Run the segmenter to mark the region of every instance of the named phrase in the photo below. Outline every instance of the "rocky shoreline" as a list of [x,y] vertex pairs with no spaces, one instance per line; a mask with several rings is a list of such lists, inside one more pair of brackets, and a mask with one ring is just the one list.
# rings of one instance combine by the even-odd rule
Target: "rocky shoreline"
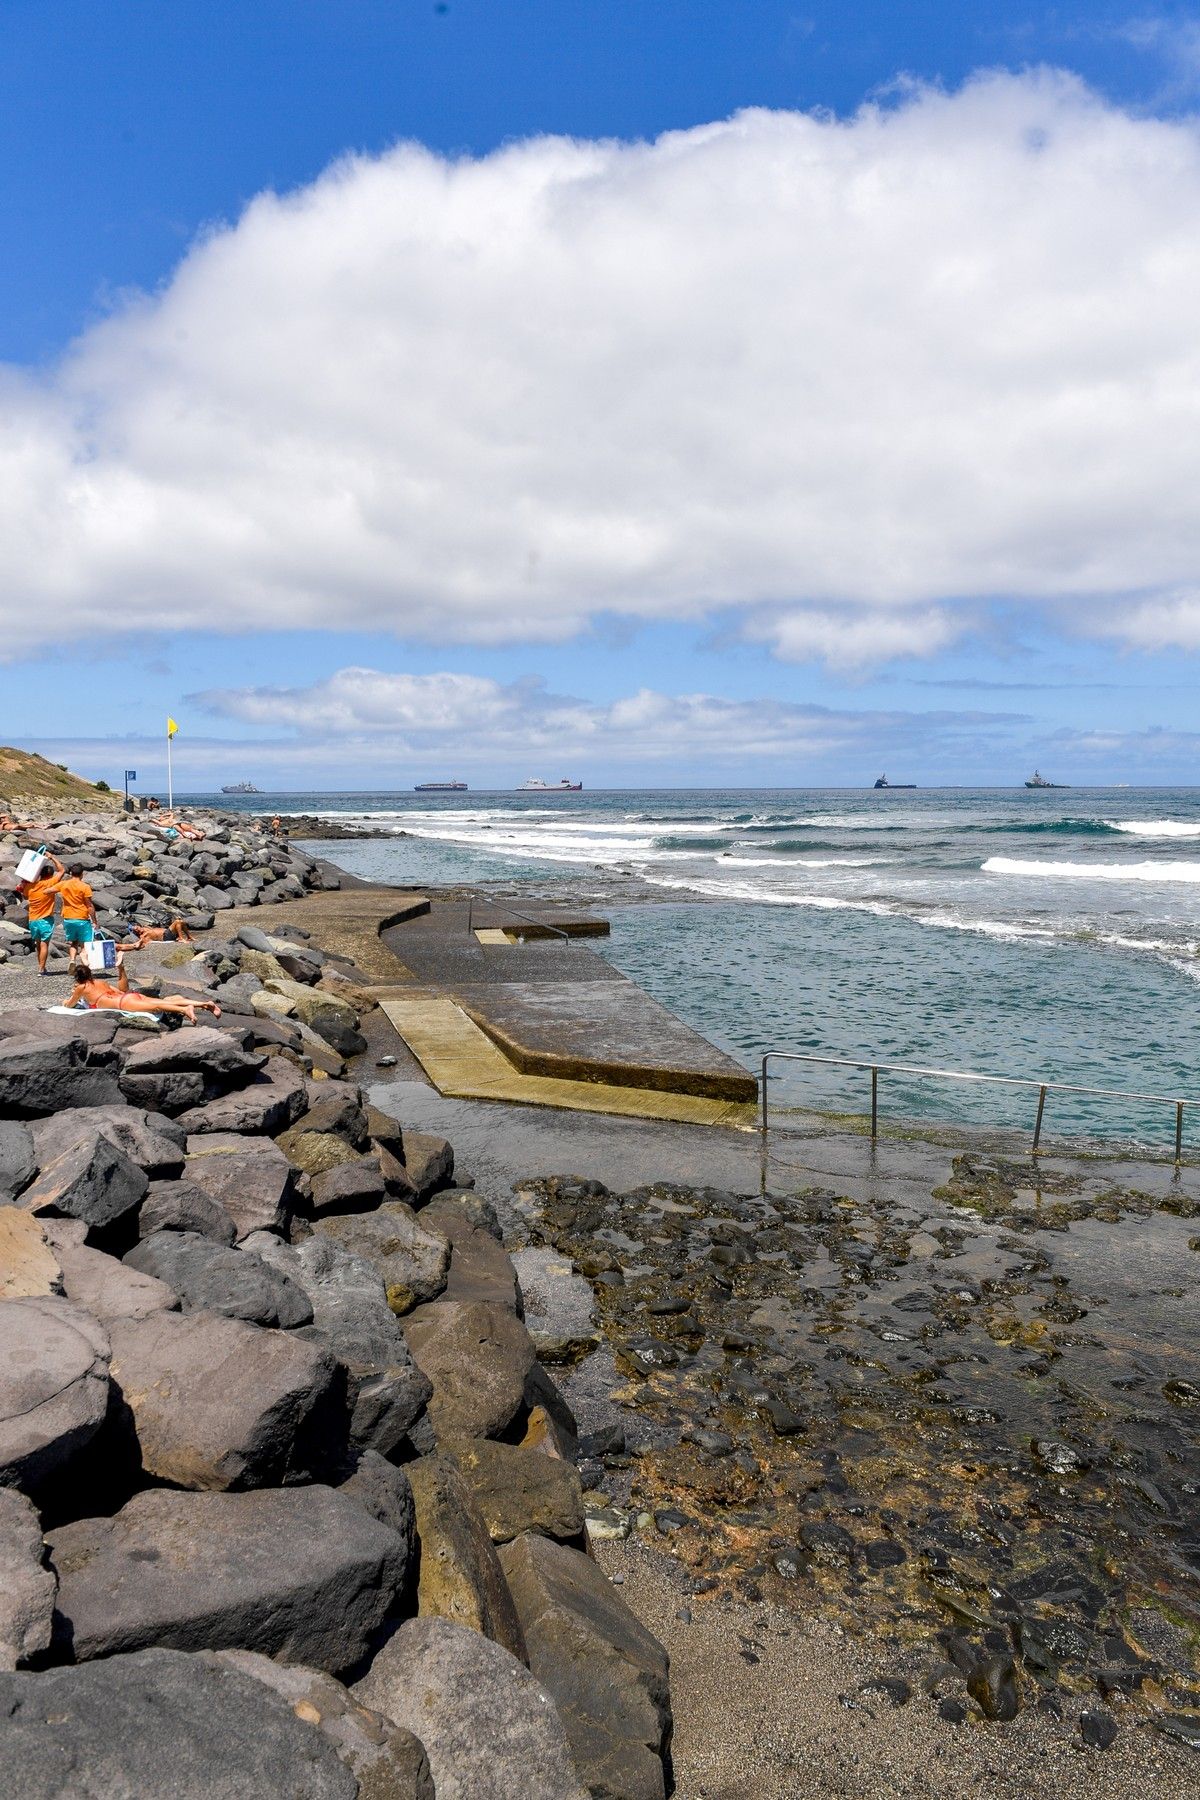
[[[456,1178],[452,1146],[374,1106],[355,1068],[373,998],[358,970],[297,931],[238,922],[225,940],[153,945],[129,959],[134,985],[216,1002],[220,1018],[192,1028],[114,1012],[50,1013],[24,953],[12,873],[23,835],[0,838],[0,945],[13,966],[0,1012],[0,1498],[0,1689],[8,1779],[23,1796],[257,1795],[565,1800],[658,1800],[671,1791],[668,1658],[590,1556],[574,1418],[523,1322],[523,1294],[490,1203]],[[52,850],[84,863],[107,929],[183,916],[198,933],[233,906],[276,906],[339,878],[242,818],[211,815],[199,844],[161,838],[142,819],[80,818],[38,828]]]

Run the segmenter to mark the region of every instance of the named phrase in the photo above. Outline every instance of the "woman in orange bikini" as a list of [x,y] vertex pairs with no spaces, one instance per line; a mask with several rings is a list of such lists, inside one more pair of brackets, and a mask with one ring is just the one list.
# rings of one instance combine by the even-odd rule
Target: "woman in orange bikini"
[[154,997],[130,990],[122,954],[117,951],[117,988],[113,987],[107,976],[84,969],[80,972],[75,988],[65,1003],[68,1008],[82,1006],[88,1009],[163,1014],[179,1014],[190,1024],[195,1025],[197,1011],[211,1012],[215,1019],[221,1015],[221,1007],[213,1001],[191,1000],[181,995]]

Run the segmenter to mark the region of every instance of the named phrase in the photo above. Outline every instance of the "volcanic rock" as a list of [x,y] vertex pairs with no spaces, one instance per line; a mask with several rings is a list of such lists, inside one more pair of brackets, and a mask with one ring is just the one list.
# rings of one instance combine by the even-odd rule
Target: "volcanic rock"
[[9,1488],[0,1487],[0,1669],[10,1670],[49,1649],[56,1588],[55,1576],[45,1565],[42,1533],[38,1515],[28,1498]]
[[55,1250],[62,1266],[64,1290],[69,1298],[105,1325],[120,1319],[139,1319],[158,1312],[177,1310],[179,1300],[171,1287],[151,1274],[127,1267],[118,1259],[86,1245],[61,1240]]
[[294,1714],[317,1726],[331,1741],[339,1757],[356,1777],[363,1800],[435,1800],[433,1783],[424,1747],[415,1734],[361,1703],[333,1677],[308,1668],[287,1666],[253,1651],[233,1649],[215,1653],[218,1659],[271,1689],[289,1704]]
[[155,1488],[136,1495],[112,1518],[82,1519],[48,1533],[51,1560],[59,1579],[59,1608],[76,1661],[155,1646],[180,1649],[248,1648],[332,1673],[351,1666],[363,1655],[404,1579],[406,1558],[403,1542],[347,1496],[322,1485],[241,1493],[184,1493]]
[[44,1162],[39,1174],[20,1196],[20,1205],[31,1212],[64,1214],[84,1221],[90,1228],[103,1229],[139,1206],[149,1186],[145,1173],[103,1133],[91,1127],[70,1140],[67,1147]]
[[384,1279],[389,1307],[399,1316],[440,1293],[445,1285],[449,1262],[449,1247],[443,1234],[425,1229],[417,1220],[411,1209],[401,1202],[390,1202],[372,1213],[324,1217],[315,1221],[314,1231],[342,1249],[375,1265]]
[[241,1321],[200,1313],[157,1313],[142,1320],[117,1322],[113,1328],[113,1377],[130,1412],[143,1467],[147,1473],[187,1488],[220,1490],[259,1487],[281,1481],[306,1479],[338,1447],[335,1420],[343,1410],[342,1379],[331,1356],[318,1345],[303,1342],[293,1333],[268,1331]]
[[[434,1386],[428,1410],[436,1433],[441,1438],[498,1436],[511,1424],[523,1402],[526,1380],[535,1359],[533,1344],[524,1326],[504,1307],[480,1302],[469,1304],[440,1301],[414,1313],[404,1322],[405,1335],[415,1362]],[[336,1222],[322,1221],[322,1228]]]
[[500,1556],[528,1645],[531,1670],[555,1700],[571,1746],[576,1767],[589,1791],[622,1800],[663,1800],[667,1790],[663,1760],[668,1751],[672,1726],[666,1651],[625,1606],[611,1584],[586,1555],[540,1536],[527,1534],[502,1547]]
[[51,1296],[12,1299],[0,1306],[0,1486],[36,1487],[94,1436],[104,1418],[108,1404],[109,1337],[99,1323],[68,1299]]
[[422,1617],[404,1624],[375,1657],[367,1674],[353,1686],[354,1696],[415,1733],[425,1747],[439,1800],[570,1800],[588,1800],[575,1771],[567,1739],[549,1693],[512,1654],[473,1631],[445,1619]]
[[232,1219],[220,1202],[191,1180],[152,1182],[138,1215],[138,1234],[145,1239],[158,1232],[171,1231],[194,1233],[222,1244],[234,1244],[236,1232]]
[[350,1442],[391,1456],[430,1400],[431,1384],[414,1363],[398,1321],[389,1307],[381,1275],[371,1264],[342,1250],[318,1235],[297,1246],[287,1246],[257,1233],[246,1242],[302,1289],[312,1307],[312,1324],[301,1332],[305,1340],[328,1348],[346,1370]]
[[419,1613],[451,1620],[496,1641],[524,1662],[527,1658],[523,1635],[500,1563],[483,1520],[459,1471],[444,1457],[425,1457],[407,1467],[413,1496],[420,1553],[418,1579]]
[[310,1323],[313,1313],[305,1293],[289,1277],[248,1251],[221,1244],[194,1233],[168,1231],[143,1239],[124,1259],[127,1266],[156,1277],[174,1291],[184,1312],[202,1311],[285,1329]]
[[0,1039],[0,1116],[10,1118],[33,1118],[65,1110],[70,1107],[120,1103],[121,1097],[114,1070],[107,1062],[91,1061],[87,1039],[80,1035],[56,1039],[35,1035]]
[[493,1542],[504,1544],[528,1530],[561,1540],[580,1539],[584,1525],[582,1490],[577,1471],[565,1462],[536,1449],[478,1439],[452,1445],[447,1452],[470,1490]]
[[303,1800],[352,1800],[365,1793],[333,1741],[250,1675],[210,1655],[155,1649],[33,1674],[0,1675],[0,1715],[4,1720],[5,1779],[10,1791],[24,1800],[144,1800],[170,1792],[171,1800],[247,1800],[247,1796],[303,1796]]
[[244,1138],[236,1134],[212,1133],[189,1138],[185,1177],[220,1202],[232,1219],[239,1239],[256,1230],[283,1231],[291,1215],[293,1202],[292,1171],[289,1161],[272,1141],[261,1138]]

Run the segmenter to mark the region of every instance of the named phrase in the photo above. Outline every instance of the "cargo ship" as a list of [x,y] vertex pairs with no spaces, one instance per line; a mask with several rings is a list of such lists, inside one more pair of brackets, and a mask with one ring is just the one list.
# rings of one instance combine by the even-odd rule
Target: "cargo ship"
[[884,773],[873,784],[874,790],[889,789],[900,789],[911,790],[916,788],[916,783],[891,783]]
[[527,778],[516,791],[545,793],[578,792],[582,791],[583,786],[582,782],[572,782],[565,778],[556,783],[551,783],[538,778]]
[[1067,785],[1052,782],[1043,777],[1036,768],[1033,775],[1024,782],[1026,789],[1053,789],[1063,787]]
[[456,780],[438,782],[434,781],[415,784],[414,791],[418,793],[443,792],[463,792],[468,791],[468,784],[464,781]]
[[221,792],[226,795],[258,795],[261,791],[253,783],[247,782],[240,783],[223,786]]

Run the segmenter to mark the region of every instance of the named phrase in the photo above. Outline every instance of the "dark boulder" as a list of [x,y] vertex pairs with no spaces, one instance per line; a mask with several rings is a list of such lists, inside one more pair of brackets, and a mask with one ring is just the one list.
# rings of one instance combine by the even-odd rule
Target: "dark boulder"
[[27,1125],[16,1119],[0,1118],[0,1205],[9,1205],[29,1184],[38,1170],[32,1134]]
[[162,1231],[194,1232],[217,1243],[232,1244],[237,1234],[232,1220],[221,1203],[190,1180],[152,1182],[138,1214],[139,1235],[145,1238]]
[[53,1296],[14,1298],[0,1304],[0,1485],[35,1489],[89,1441],[99,1429],[108,1408],[110,1337],[96,1320],[68,1299]]
[[620,1599],[614,1588],[588,1556],[542,1536],[528,1534],[501,1548],[500,1557],[526,1638],[531,1669],[555,1700],[581,1777],[592,1793],[618,1800],[662,1800],[669,1791],[666,1769],[672,1725],[666,1651]]
[[103,1230],[139,1207],[149,1187],[146,1173],[101,1132],[91,1128],[74,1136],[63,1150],[44,1162],[38,1176],[21,1195],[21,1206],[32,1212],[64,1215],[83,1221],[90,1229]]
[[524,1326],[508,1309],[487,1303],[438,1302],[421,1308],[404,1321],[404,1331],[413,1359],[434,1386],[428,1410],[438,1438],[499,1436],[508,1428],[522,1407],[526,1380],[535,1359],[533,1344]]
[[344,1415],[343,1376],[322,1346],[302,1342],[295,1333],[274,1331],[206,1313],[183,1314],[160,1312],[140,1320],[116,1321],[112,1328],[112,1376],[122,1396],[144,1472],[182,1487],[217,1490],[250,1488],[309,1478],[339,1452],[338,1422]]
[[253,1651],[228,1650],[215,1653],[218,1659],[258,1681],[288,1703],[296,1715],[312,1723],[328,1737],[338,1755],[358,1780],[360,1800],[436,1800],[427,1756],[420,1740],[410,1731],[368,1707],[331,1676],[305,1667],[287,1666]]
[[180,1231],[165,1231],[145,1238],[123,1258],[126,1265],[164,1281],[178,1297],[184,1312],[204,1311],[269,1327],[290,1328],[310,1323],[313,1310],[303,1290],[285,1275],[258,1256],[198,1234]]
[[0,1115],[9,1118],[36,1118],[72,1107],[119,1103],[122,1097],[117,1082],[115,1064],[92,1059],[86,1039],[81,1034],[58,1039],[33,1036],[0,1039]]
[[444,1457],[425,1457],[408,1466],[420,1553],[418,1571],[418,1603],[421,1616],[443,1617],[492,1639],[523,1661],[528,1660],[522,1631],[498,1555],[469,1489],[454,1464]]
[[42,1672],[0,1675],[0,1715],[4,1721],[5,1785],[20,1800],[145,1800],[170,1794],[172,1800],[244,1800],[248,1797],[302,1796],[304,1800],[356,1800],[361,1787],[329,1737],[244,1671],[210,1656],[157,1649]]
[[189,1138],[185,1177],[221,1203],[233,1221],[239,1239],[261,1228],[277,1232],[285,1230],[294,1208],[293,1170],[287,1158],[270,1139],[246,1137],[230,1133],[208,1133]]
[[352,1687],[355,1697],[414,1733],[425,1747],[439,1800],[588,1800],[576,1773],[565,1733],[547,1689],[508,1651],[472,1630],[442,1618],[422,1617],[404,1624],[376,1655],[367,1673]]
[[96,1132],[122,1152],[151,1178],[166,1179],[177,1176],[183,1167],[185,1134],[170,1120],[147,1113],[144,1109],[128,1104],[70,1108],[34,1123],[32,1129],[36,1153],[42,1163]]
[[406,1576],[405,1544],[347,1496],[322,1485],[241,1493],[183,1493],[157,1488],[136,1495],[114,1517],[79,1520],[48,1533],[49,1556],[60,1581],[58,1608],[76,1661],[158,1646],[183,1650],[245,1648],[335,1673],[362,1658]]

